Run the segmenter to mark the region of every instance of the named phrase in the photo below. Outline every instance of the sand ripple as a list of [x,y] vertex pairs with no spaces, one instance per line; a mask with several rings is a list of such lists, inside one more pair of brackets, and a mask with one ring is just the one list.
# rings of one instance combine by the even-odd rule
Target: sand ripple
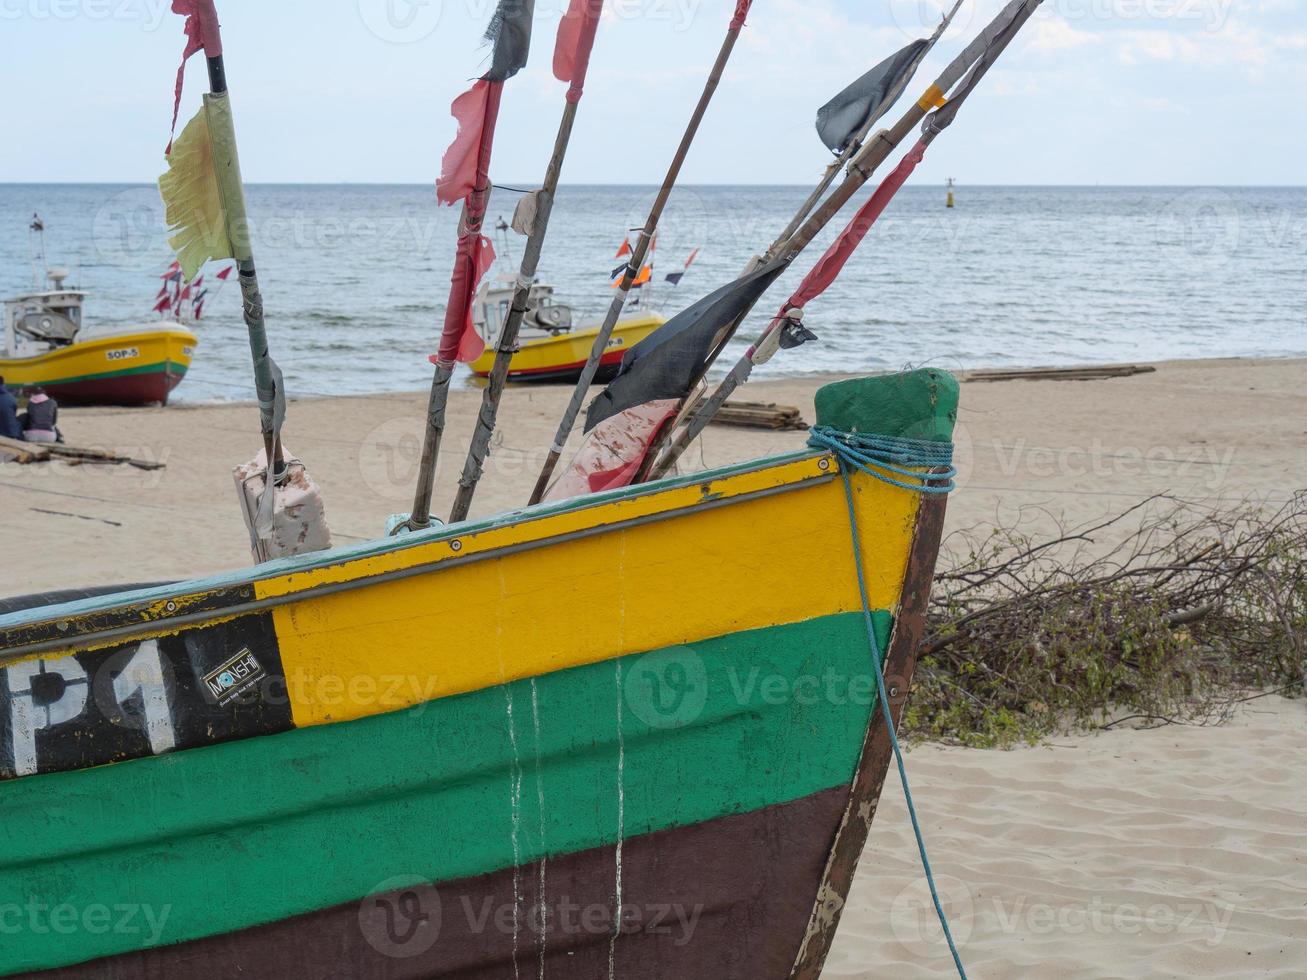
[[[972,978],[1243,977],[1303,977],[1307,968],[1307,703],[1270,697],[1247,704],[1230,725],[1218,728],[1171,727],[1057,739],[1055,745],[1000,753],[927,746],[909,753],[909,773],[947,911]],[[825,975],[830,977],[947,976],[953,972],[919,867],[897,776],[892,775]]]

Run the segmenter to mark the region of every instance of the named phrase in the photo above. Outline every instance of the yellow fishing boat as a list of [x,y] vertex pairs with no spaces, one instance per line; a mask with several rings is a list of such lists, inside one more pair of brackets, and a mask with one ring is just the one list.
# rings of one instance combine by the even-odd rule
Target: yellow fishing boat
[[[0,377],[15,394],[38,384],[63,405],[136,405],[165,404],[171,391],[181,382],[189,367],[198,338],[179,322],[167,320],[110,327],[86,327],[83,315],[86,292],[64,287],[69,271],[61,268],[44,268],[44,241],[33,254],[35,291],[5,300],[0,325]],[[43,236],[44,226],[35,215],[30,231]],[[47,288],[42,291],[40,279],[43,267]]]
[[[520,333],[519,346],[510,363],[508,378],[514,381],[575,381],[586,363],[601,323],[573,325],[572,308],[555,301],[553,285],[537,282],[531,287],[527,310]],[[484,283],[475,302],[474,323],[487,344],[484,353],[470,364],[473,373],[484,378],[489,375],[495,359],[495,341],[506,317],[513,292],[513,279],[509,277]],[[648,309],[630,308],[625,311],[613,330],[596,376],[600,382],[612,379],[625,352],[650,334],[665,322],[665,318]]]

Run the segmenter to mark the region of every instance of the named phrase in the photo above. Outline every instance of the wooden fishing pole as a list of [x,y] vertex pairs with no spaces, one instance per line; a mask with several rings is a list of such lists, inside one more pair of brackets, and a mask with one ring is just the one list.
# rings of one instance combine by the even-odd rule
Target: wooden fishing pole
[[[776,247],[775,254],[792,262],[929,113],[946,105],[945,97],[973,66],[977,69],[965,80],[967,95],[1043,0],[1013,0],[1007,5],[889,130],[883,130],[853,158],[847,177],[786,241]],[[692,441],[699,435],[734,390],[747,379],[753,365],[752,356],[770,332],[784,329],[786,325],[780,317],[770,322],[764,337],[737,363],[700,408],[693,413],[660,456],[653,446],[637,479],[659,478],[669,472]],[[691,394],[731,338],[728,333],[718,344],[697,375]],[[933,131],[923,137],[928,143],[939,131]],[[747,310],[732,327],[741,322]]]
[[733,16],[716,58],[642,229],[606,314],[572,394],[528,503],[536,504],[542,499],[605,352],[612,333],[624,307],[631,287],[643,266],[645,258],[663,212],[707,109],[718,86],[736,43],[752,0],[738,0]]
[[[423,446],[420,458],[413,506],[408,517],[395,530],[419,530],[430,526],[431,503],[434,490],[436,466],[445,429],[449,391],[457,360],[437,357],[428,400]],[[491,188],[486,181],[475,185],[471,197],[463,205],[459,225],[463,235],[480,236],[484,218],[485,202]],[[497,113],[502,88],[495,86],[489,94]]]
[[[933,34],[919,42],[919,50],[877,106],[846,141],[840,154],[826,169],[821,179],[762,256],[751,261],[745,273],[779,257],[786,251],[784,247],[808,218],[840,170],[847,167],[848,176],[853,178],[855,168],[863,168],[862,183],[866,180],[880,161],[867,161],[864,150],[866,139],[872,128],[897,101],[915,74],[916,70],[952,22],[963,0],[955,0],[954,5],[943,18]],[[657,434],[633,482],[641,482],[666,473],[671,465],[661,465],[660,454],[671,439],[678,458],[688,444],[685,431],[694,399],[708,371],[721,355],[754,307],[750,303],[720,334],[709,355],[693,378],[687,395],[680,400],[671,424]],[[876,134],[877,143],[883,143],[888,133],[883,130]],[[881,160],[888,156],[897,143],[885,147]],[[1022,1],[1010,0],[1012,5]]]
[[[855,134],[851,136],[835,159],[830,162],[818,183],[777,238],[772,249],[787,240],[807,217],[829,187],[838,173],[861,148],[872,127],[897,100],[911,80],[910,74],[904,77],[885,99],[881,111],[871,114]],[[955,4],[943,18],[933,34],[927,39],[916,64],[923,60],[950,25],[964,0],[956,0]],[[766,259],[774,257],[770,248]]]
[[484,467],[512,357],[516,353],[521,324],[527,310],[530,290],[535,278],[561,171],[583,89],[585,75],[603,0],[574,0],[560,27],[554,62],[555,77],[570,82],[554,145],[541,189],[536,192],[530,234],[524,249],[510,307],[497,341],[495,357],[450,515],[451,523],[466,519]]
[[[237,274],[242,297],[242,308],[254,370],[256,394],[259,403],[261,427],[269,478],[269,488],[284,476],[286,465],[282,457],[280,431],[285,415],[285,396],[281,373],[270,354],[263,303],[249,237],[242,179],[240,175],[233,134],[230,157],[233,176],[222,184],[224,203],[228,208],[229,230],[236,255]],[[226,98],[228,93],[223,55],[205,58],[211,95]],[[240,228],[230,229],[231,217],[237,214]],[[239,194],[239,206],[233,206],[231,198]]]
[[413,506],[407,518],[392,529],[395,534],[429,527],[437,461],[443,438],[451,380],[458,361],[473,359],[480,354],[481,342],[475,332],[472,310],[479,283],[494,249],[481,233],[490,191],[489,167],[504,83],[526,65],[529,52],[534,0],[500,0],[485,36],[494,43],[490,68],[468,91],[456,98],[450,110],[459,123],[458,133],[442,159],[441,174],[436,186],[438,200],[446,205],[463,198],[454,267],[439,348],[431,359],[436,366],[429,394],[422,453],[420,458]]
[[231,257],[235,260],[241,289],[243,313],[253,365],[266,463],[270,476],[260,510],[262,519],[269,517],[273,484],[285,474],[279,434],[286,410],[282,376],[270,355],[263,306],[253,254],[226,77],[220,28],[213,0],[177,0],[173,10],[187,15],[186,30],[188,39],[177,81],[174,114],[174,129],[185,64],[191,54],[204,49],[209,85],[201,112],[174,143],[169,143],[169,172],[160,178],[160,190],[165,202],[167,223],[177,232],[170,241],[178,251],[179,261],[189,281],[207,258]]

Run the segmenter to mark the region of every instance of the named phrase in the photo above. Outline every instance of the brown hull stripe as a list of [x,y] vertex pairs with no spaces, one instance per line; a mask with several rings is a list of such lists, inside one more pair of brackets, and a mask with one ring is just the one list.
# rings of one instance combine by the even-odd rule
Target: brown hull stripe
[[[612,846],[555,857],[544,862],[429,887],[411,882],[366,900],[230,934],[40,973],[41,977],[131,980],[262,978],[529,978],[544,977],[597,979],[611,975],[627,980],[768,980],[788,977],[800,947],[832,843],[848,800],[848,785],[761,810],[628,839],[621,849],[622,932],[613,943],[617,856]],[[542,873],[546,900],[543,916],[539,899]]]

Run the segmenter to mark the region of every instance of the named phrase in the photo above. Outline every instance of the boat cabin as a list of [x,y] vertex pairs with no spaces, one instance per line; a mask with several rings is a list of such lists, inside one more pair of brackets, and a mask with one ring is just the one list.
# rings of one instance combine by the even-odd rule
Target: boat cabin
[[3,323],[0,327],[0,356],[19,358],[38,355],[73,343],[82,326],[82,314],[85,292],[57,288],[50,291],[21,295],[4,301]]
[[[496,343],[508,314],[515,288],[515,280],[510,277],[501,277],[483,283],[478,292],[473,311],[474,325],[489,347]],[[570,306],[555,302],[553,285],[537,282],[532,284],[528,293],[528,306],[522,325],[523,332],[538,331],[551,336],[567,332],[573,327],[573,314]]]

